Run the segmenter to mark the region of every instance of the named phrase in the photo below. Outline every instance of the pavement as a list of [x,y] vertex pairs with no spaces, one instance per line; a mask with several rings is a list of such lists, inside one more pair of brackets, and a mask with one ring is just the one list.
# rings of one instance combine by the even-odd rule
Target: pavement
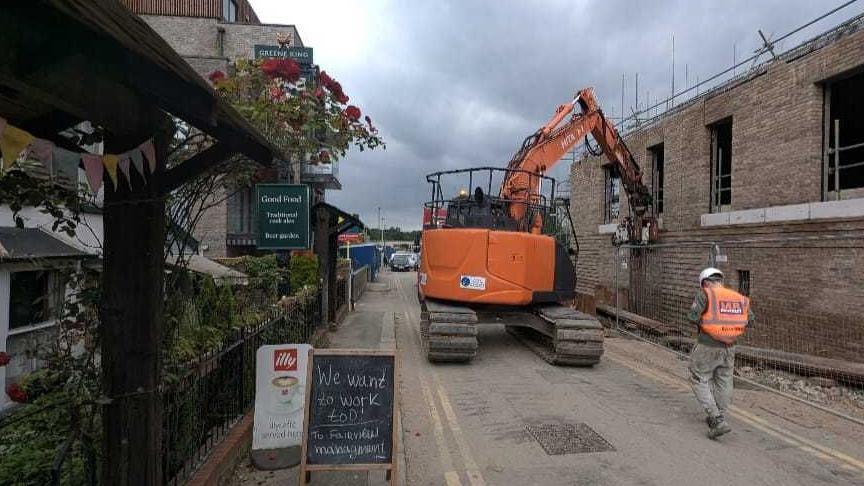
[[[551,366],[506,333],[500,326],[481,326],[479,355],[470,364],[432,365],[423,358],[419,332],[419,308],[416,298],[416,273],[382,273],[380,283],[364,294],[356,309],[330,338],[332,347],[383,347],[396,345],[401,359],[401,406],[403,446],[400,450],[400,484],[418,485],[691,485],[864,485],[864,427],[766,391],[738,389],[729,419],[734,431],[716,441],[707,439],[704,419],[686,383],[686,363],[665,350],[635,340],[609,337],[601,364],[589,369]],[[297,471],[260,472],[241,466],[235,485],[293,485]],[[357,473],[335,476],[313,475],[313,484],[383,484],[383,478]],[[549,440],[545,449],[537,439]]]

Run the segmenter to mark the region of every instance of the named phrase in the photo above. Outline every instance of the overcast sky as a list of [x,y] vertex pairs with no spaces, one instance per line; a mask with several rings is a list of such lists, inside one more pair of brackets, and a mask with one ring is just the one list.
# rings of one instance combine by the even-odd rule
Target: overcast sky
[[[544,124],[558,104],[569,100],[578,88],[593,86],[607,116],[621,115],[621,82],[625,74],[625,111],[635,109],[634,75],[639,75],[639,104],[670,96],[672,73],[672,39],[674,34],[676,91],[732,66],[734,53],[739,61],[748,57],[761,45],[757,28],[775,39],[845,2],[838,0],[625,1],[621,0],[472,1],[468,0],[403,1],[251,0],[262,22],[296,25],[304,45],[314,48],[314,62],[341,82],[352,103],[372,118],[388,146],[386,151],[352,152],[340,162],[341,191],[328,191],[327,199],[347,212],[358,213],[369,228],[378,227],[377,207],[381,208],[386,224],[415,229],[421,225],[421,208],[430,191],[423,176],[429,172],[481,165],[504,166],[525,136]],[[851,5],[776,46],[779,53],[863,11],[864,1]],[[567,177],[566,162],[551,172],[558,179]]]

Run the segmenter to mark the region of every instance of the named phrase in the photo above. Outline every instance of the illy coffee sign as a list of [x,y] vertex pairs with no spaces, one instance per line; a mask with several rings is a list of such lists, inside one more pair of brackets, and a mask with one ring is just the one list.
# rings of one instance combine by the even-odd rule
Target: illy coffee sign
[[[280,449],[299,448],[302,440],[304,420],[306,378],[309,353],[312,347],[307,344],[283,344],[263,346],[256,352],[256,394],[253,433],[253,461],[255,455],[254,451]],[[299,449],[297,453],[288,455],[299,457]],[[274,457],[270,453],[263,456]]]

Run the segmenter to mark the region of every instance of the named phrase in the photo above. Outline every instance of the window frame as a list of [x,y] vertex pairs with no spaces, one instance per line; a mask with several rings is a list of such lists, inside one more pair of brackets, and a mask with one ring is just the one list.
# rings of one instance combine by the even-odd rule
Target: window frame
[[[33,269],[13,270],[9,272],[10,283],[8,329],[9,335],[16,335],[55,324],[59,317],[58,313],[65,295],[65,286],[54,269],[42,268],[31,268]],[[15,288],[13,284],[14,275],[25,273],[43,273],[45,279],[43,295],[34,300],[42,299],[42,316],[36,315],[34,319],[25,323],[14,323],[13,318],[13,307],[16,303],[14,302],[13,295]]]
[[616,169],[612,166],[606,166],[603,171],[604,177],[603,219],[605,224],[610,224],[619,221],[621,210],[621,178]]
[[[710,136],[710,213],[717,213],[732,211],[732,194],[733,152],[732,148],[734,139],[733,122],[732,116],[708,125]],[[720,130],[728,127],[729,134],[728,139],[728,173],[723,174],[724,160],[723,147],[720,147]],[[723,193],[728,193],[728,202],[723,200]],[[723,180],[728,180],[728,186],[724,187]]]
[[239,6],[236,0],[223,0],[223,21],[230,23],[234,23],[238,22]]
[[[665,146],[663,142],[651,146],[647,149],[650,157],[652,170],[652,195],[654,210],[656,215],[661,215],[664,211],[664,200],[663,196],[665,177]],[[658,153],[660,162],[658,170]]]

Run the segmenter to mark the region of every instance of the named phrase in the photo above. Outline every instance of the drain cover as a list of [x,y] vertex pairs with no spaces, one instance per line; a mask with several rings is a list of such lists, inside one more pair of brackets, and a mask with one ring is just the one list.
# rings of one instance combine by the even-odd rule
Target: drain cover
[[585,423],[577,423],[575,424],[543,424],[527,425],[526,429],[529,433],[541,446],[548,455],[557,455],[611,451],[615,450],[611,444]]

